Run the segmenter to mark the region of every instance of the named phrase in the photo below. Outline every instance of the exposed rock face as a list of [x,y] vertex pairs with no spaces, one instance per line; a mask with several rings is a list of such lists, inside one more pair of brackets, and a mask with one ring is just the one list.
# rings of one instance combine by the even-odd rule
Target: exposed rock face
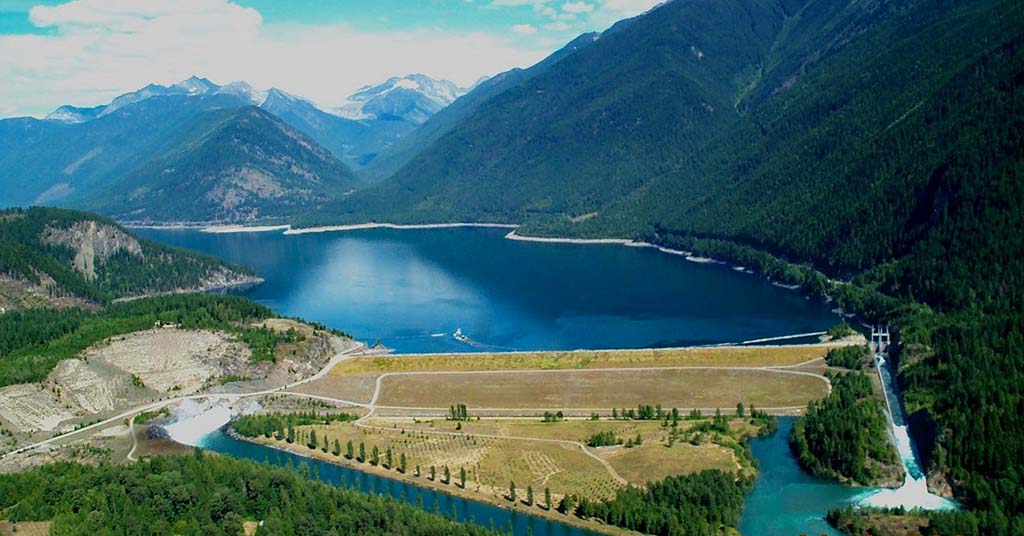
[[143,255],[139,242],[113,225],[102,224],[94,221],[81,221],[67,228],[46,227],[40,238],[43,243],[69,247],[75,251],[74,268],[89,280],[95,280],[95,267],[117,253],[122,251],[139,257]]

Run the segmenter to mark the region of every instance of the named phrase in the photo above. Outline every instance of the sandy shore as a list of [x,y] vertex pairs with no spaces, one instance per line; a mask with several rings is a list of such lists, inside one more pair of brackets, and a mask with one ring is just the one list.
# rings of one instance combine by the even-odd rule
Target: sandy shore
[[490,228],[506,228],[515,229],[519,225],[512,224],[490,223],[478,223],[459,222],[455,223],[415,224],[370,223],[302,228],[294,229],[290,228],[283,233],[289,235],[300,234],[349,231],[381,228],[407,230],[418,229],[437,229],[467,227]]
[[652,243],[635,241],[630,239],[619,239],[613,238],[591,239],[558,238],[544,237],[534,237],[519,235],[513,230],[504,237],[507,239],[521,241],[548,243],[561,243],[591,245],[620,245],[628,247],[649,248],[653,248],[663,253],[685,257],[688,261],[700,263],[727,264],[723,261],[706,257],[695,256],[690,252],[658,246]]
[[290,229],[291,225],[261,226],[227,225],[218,225],[214,226],[202,227],[201,232],[216,234],[229,233],[262,232],[279,231],[279,230],[286,231]]

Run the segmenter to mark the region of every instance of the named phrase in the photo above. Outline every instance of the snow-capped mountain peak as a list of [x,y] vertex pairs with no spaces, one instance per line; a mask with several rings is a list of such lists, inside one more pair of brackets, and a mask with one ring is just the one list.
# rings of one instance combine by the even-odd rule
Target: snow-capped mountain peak
[[254,105],[260,105],[267,99],[268,91],[262,91],[254,89],[251,85],[243,81],[235,81],[220,87],[214,93],[234,96]]
[[380,84],[361,88],[347,98],[346,102],[330,111],[336,115],[354,120],[373,119],[398,119],[407,120],[419,124],[466,92],[467,88],[462,88],[447,80],[436,80],[421,74],[412,74],[402,77],[393,77]]
[[205,94],[219,89],[219,86],[218,86],[207,79],[198,77],[193,75],[189,78],[172,86],[171,89],[182,91],[188,94]]

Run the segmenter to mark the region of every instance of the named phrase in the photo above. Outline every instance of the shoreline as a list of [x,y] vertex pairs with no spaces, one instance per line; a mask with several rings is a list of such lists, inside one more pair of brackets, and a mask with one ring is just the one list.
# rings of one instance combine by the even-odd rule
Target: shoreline
[[508,228],[513,229],[517,228],[518,224],[486,223],[460,222],[447,223],[417,224],[372,223],[368,223],[300,228],[289,228],[283,234],[288,235],[311,234],[315,233],[336,232],[384,228],[389,229],[406,230],[460,228],[468,227],[473,228]]
[[[233,430],[229,424],[221,432],[235,440],[265,447],[298,456],[305,459],[318,461],[376,477],[411,485],[426,490],[468,500],[514,513],[524,514],[569,526],[592,531],[611,536],[627,535],[636,533],[618,527],[559,513],[556,509],[547,510],[539,506],[539,501],[533,506],[527,506],[517,501],[516,506],[509,506],[507,501],[500,502],[485,494],[459,487],[454,481],[450,484],[440,484],[440,477],[434,482],[426,476],[416,477],[409,473],[405,474],[379,466],[358,462],[340,456],[336,458],[321,454],[320,450],[307,452],[282,446],[272,441],[264,442],[257,439],[242,436]],[[354,490],[355,488],[343,486],[347,489]]]
[[518,241],[544,243],[556,243],[586,245],[619,245],[627,247],[644,248],[650,248],[655,249],[662,253],[684,257],[688,261],[705,264],[729,264],[724,261],[708,257],[694,256],[691,252],[664,247],[649,242],[637,241],[631,239],[609,238],[586,239],[582,238],[538,237],[520,235],[514,230],[505,235],[505,239]]
[[182,289],[131,296],[126,296],[113,299],[111,303],[120,303],[155,297],[186,294],[198,294],[222,292],[234,289],[256,285],[263,283],[265,279],[259,276],[246,276],[233,281],[221,284],[203,285],[188,289]]

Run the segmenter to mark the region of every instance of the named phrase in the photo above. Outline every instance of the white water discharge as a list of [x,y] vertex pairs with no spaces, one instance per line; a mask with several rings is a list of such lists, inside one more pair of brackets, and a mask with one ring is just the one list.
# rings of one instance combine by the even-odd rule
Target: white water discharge
[[199,446],[200,441],[203,437],[227,424],[233,415],[230,403],[223,401],[212,403],[202,403],[192,400],[185,400],[171,411],[176,420],[165,428],[170,438],[179,443],[192,446]]
[[908,509],[919,508],[929,510],[944,510],[960,508],[957,503],[929,492],[925,475],[921,468],[916,450],[909,433],[894,376],[882,354],[876,354],[876,363],[882,383],[887,405],[892,435],[905,471],[905,480],[903,485],[896,489],[875,490],[868,492],[860,500],[859,505],[874,507],[902,507]]

